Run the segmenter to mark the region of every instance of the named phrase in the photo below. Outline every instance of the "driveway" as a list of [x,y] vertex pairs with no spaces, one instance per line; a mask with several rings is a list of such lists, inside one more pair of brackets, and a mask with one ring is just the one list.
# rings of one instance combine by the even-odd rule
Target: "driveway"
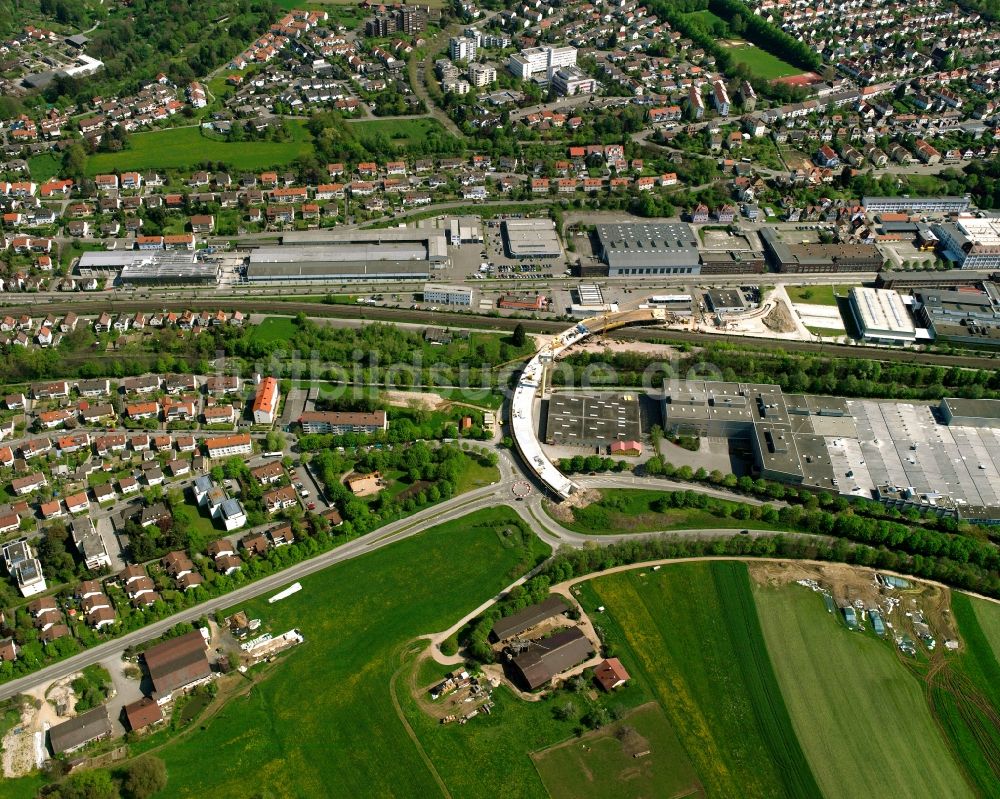
[[119,653],[111,655],[100,661],[100,665],[104,667],[111,676],[115,694],[109,701],[107,705],[112,725],[112,737],[118,737],[124,735],[126,730],[120,718],[122,709],[126,705],[137,701],[143,697],[140,681],[128,678],[123,672],[126,667],[135,665],[123,661]]

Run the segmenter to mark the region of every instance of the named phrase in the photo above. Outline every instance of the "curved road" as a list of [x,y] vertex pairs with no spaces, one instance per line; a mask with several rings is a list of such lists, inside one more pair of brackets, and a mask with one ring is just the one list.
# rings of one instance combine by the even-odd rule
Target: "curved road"
[[[360,537],[319,555],[230,592],[198,604],[132,632],[101,644],[36,672],[0,685],[0,701],[40,684],[65,677],[126,648],[157,638],[178,623],[190,621],[265,594],[274,593],[291,583],[340,562],[346,561],[420,533],[434,526],[457,519],[478,509],[503,505],[511,506],[539,538],[555,550],[562,546],[578,548],[590,544],[611,544],[639,536],[682,535],[707,539],[732,537],[734,529],[677,530],[636,534],[589,535],[567,530],[550,517],[543,508],[541,495],[535,490],[525,501],[516,501],[511,490],[514,483],[525,479],[506,451],[501,451],[499,462],[501,479],[491,485],[462,494]],[[651,478],[636,478],[629,476],[603,476],[580,479],[581,485],[592,487],[638,487],[659,490],[691,490],[692,485]],[[731,499],[739,496],[723,490],[704,487],[705,493]],[[750,535],[771,535],[774,531],[752,530]]]

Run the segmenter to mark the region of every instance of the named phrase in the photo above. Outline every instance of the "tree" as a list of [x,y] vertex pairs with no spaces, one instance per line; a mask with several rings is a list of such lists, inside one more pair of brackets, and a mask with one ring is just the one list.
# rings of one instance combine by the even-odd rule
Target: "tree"
[[522,323],[518,323],[515,328],[512,335],[512,343],[514,346],[519,348],[524,346],[526,342],[526,332]]
[[147,799],[164,789],[167,783],[167,774],[164,762],[155,756],[147,755],[136,760],[130,764],[124,778],[122,785],[125,795],[131,799]]
[[120,794],[108,771],[101,769],[96,769],[79,772],[70,776],[52,792],[48,796],[57,799],[118,799]]

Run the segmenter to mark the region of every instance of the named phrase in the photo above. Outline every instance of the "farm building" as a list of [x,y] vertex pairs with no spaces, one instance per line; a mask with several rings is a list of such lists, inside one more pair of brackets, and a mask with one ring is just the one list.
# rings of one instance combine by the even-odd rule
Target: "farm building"
[[584,633],[576,626],[543,639],[532,641],[524,651],[513,658],[511,664],[518,679],[531,691],[548,684],[559,674],[581,663],[594,653],[594,647]]
[[871,609],[867,612],[872,625],[873,631],[880,637],[884,637],[886,632],[885,625],[881,613],[875,609]]
[[206,655],[207,643],[199,629],[149,648],[143,655],[153,686],[153,697],[160,705],[170,700],[174,692],[207,680],[211,675],[211,669]]
[[561,597],[552,595],[542,602],[525,608],[517,613],[500,619],[494,626],[491,632],[491,639],[497,642],[506,640],[517,636],[545,621],[563,613],[568,609],[568,605]]
[[102,705],[55,726],[49,730],[49,737],[52,750],[55,755],[70,753],[93,741],[107,737],[111,734],[112,729],[107,707]]
[[124,707],[123,712],[128,723],[129,730],[135,732],[163,721],[164,717],[160,705],[148,697],[143,698]]

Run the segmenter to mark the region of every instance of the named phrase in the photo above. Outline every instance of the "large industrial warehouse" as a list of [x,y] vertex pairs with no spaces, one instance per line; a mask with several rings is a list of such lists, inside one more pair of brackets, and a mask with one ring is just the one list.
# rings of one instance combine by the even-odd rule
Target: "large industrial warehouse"
[[548,400],[545,440],[547,444],[607,448],[613,441],[639,440],[642,433],[638,400],[635,395],[589,395],[569,393],[556,393]]
[[849,306],[860,333],[865,340],[882,344],[909,344],[916,340],[916,327],[899,293],[894,290],[865,287],[853,287],[849,294]]
[[697,236],[687,223],[623,223],[619,224],[600,224],[596,226],[599,258],[609,267],[609,276],[675,275],[680,274],[696,275],[700,273],[700,258]]
[[219,279],[220,268],[218,264],[196,260],[196,252],[144,251],[123,250],[84,252],[80,257],[77,268],[78,275],[84,278],[113,279],[117,277],[121,285],[170,285],[215,284]]
[[553,220],[546,219],[522,219],[520,220],[504,220],[503,227],[504,242],[509,256],[513,258],[558,258],[563,254]]
[[927,508],[979,522],[1000,523],[1000,400],[944,400],[938,405],[785,394],[778,386],[704,381],[672,381],[665,384],[664,425],[666,432],[748,440],[754,454],[756,470],[765,478],[829,490],[850,496],[878,499],[891,504]]
[[447,262],[447,247],[443,231],[398,229],[394,230],[360,231],[343,237],[331,236],[325,238],[285,236],[281,246],[262,247],[252,251],[248,260],[247,281],[257,283],[300,282],[402,281],[406,282],[427,281],[434,265]]

